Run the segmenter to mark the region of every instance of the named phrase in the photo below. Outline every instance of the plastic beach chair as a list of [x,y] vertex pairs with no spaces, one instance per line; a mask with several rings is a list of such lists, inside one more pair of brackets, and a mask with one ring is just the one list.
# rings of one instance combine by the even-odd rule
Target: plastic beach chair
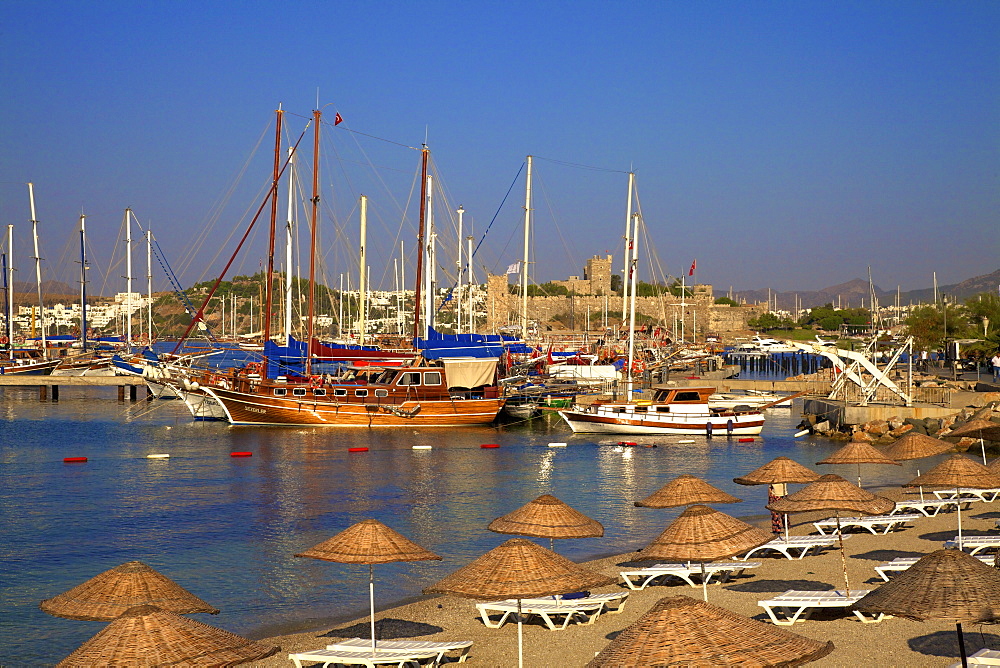
[[[656,579],[664,577],[674,577],[682,580],[692,587],[696,587],[700,584],[693,580],[692,576],[700,576],[703,568],[700,564],[667,563],[659,564],[644,568],[619,572],[624,584],[633,590],[642,590]],[[718,582],[725,582],[732,576],[742,574],[745,569],[756,568],[760,566],[762,562],[734,561],[728,562],[714,562],[704,565],[706,585],[711,583],[714,576]]]
[[[888,572],[902,571],[907,569],[918,561],[920,557],[897,557],[890,562],[882,563],[874,568],[883,580],[889,581]],[[993,555],[977,555],[976,558],[988,565],[992,566],[995,558]]]
[[[605,612],[614,614],[622,611],[629,592],[617,592],[608,594],[598,594],[582,598],[566,599],[551,597],[532,599],[520,599],[521,615],[539,615],[550,630],[565,630],[573,619],[582,618],[581,624],[588,625],[592,624]],[[500,628],[510,616],[518,612],[518,599],[510,599],[501,601],[476,604],[485,625],[490,628]],[[500,619],[495,622],[490,619],[490,614],[501,613]],[[561,616],[563,621],[558,621]]]
[[842,531],[855,527],[866,529],[874,535],[879,533],[886,534],[894,528],[904,524],[909,521],[920,519],[923,514],[899,514],[895,515],[888,515],[857,517],[830,518],[812,523],[821,534],[828,535],[824,529],[830,529],[829,534],[836,534],[838,523]]
[[1000,494],[1000,488],[975,489],[971,488],[963,488],[959,489],[951,489],[935,490],[934,493],[938,498],[945,499],[952,499],[960,497],[965,498],[974,498],[987,503],[995,501]]
[[289,659],[295,664],[296,668],[302,668],[302,662],[317,662],[322,664],[324,668],[331,665],[362,666],[369,668],[375,668],[379,666],[396,666],[400,668],[406,668],[415,663],[422,666],[433,666],[437,661],[438,651],[433,649],[396,652],[390,651],[378,651],[373,655],[370,648],[366,651],[358,649],[353,651],[347,650],[318,650],[306,652],[289,654]]
[[[376,651],[401,652],[416,650],[420,651],[429,650],[438,652],[436,662],[441,663],[447,653],[454,651],[461,652],[456,658],[456,662],[465,662],[473,641],[440,642],[400,640],[377,640],[376,645]],[[344,650],[353,651],[371,649],[371,640],[367,638],[354,638],[327,645],[327,650]]]
[[[1000,548],[1000,535],[972,535],[974,536],[963,535],[961,538],[961,550],[968,550],[970,555],[975,556],[980,552],[987,549],[996,548]],[[944,543],[944,547],[957,547],[959,543],[959,537],[955,536],[953,539]]]
[[[852,590],[850,596],[840,591],[807,591],[789,590],[772,599],[758,602],[758,605],[764,608],[772,622],[777,625],[791,625],[798,621],[808,619],[815,608],[846,608],[856,603],[871,590]],[[885,616],[881,613],[874,617],[869,618],[859,611],[852,610],[853,614],[864,623],[873,623],[881,621]],[[776,610],[782,614],[781,618],[775,614]]]
[[961,505],[966,508],[969,506],[972,499],[917,499],[900,501],[896,502],[896,507],[889,514],[894,515],[904,514],[906,510],[918,512],[928,517],[935,516],[944,508]]
[[[793,550],[802,550],[797,558],[802,559],[812,548],[817,551],[837,544],[841,538],[837,536],[825,535],[818,536],[792,536],[788,538],[779,537],[765,544],[755,548],[743,555],[742,559],[746,560],[755,553],[765,551],[778,551],[790,560],[796,558],[791,555]],[[848,540],[852,535],[843,535],[842,540]]]
[[[967,662],[968,666],[1000,666],[1000,651],[988,649],[984,648],[967,657]],[[949,668],[961,668],[962,664],[960,661],[956,663],[950,664]]]

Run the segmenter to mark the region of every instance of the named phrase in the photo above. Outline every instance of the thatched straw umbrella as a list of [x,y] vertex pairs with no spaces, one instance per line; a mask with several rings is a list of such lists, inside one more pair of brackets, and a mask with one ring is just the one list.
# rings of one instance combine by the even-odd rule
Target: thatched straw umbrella
[[880,464],[902,466],[899,462],[889,458],[873,446],[867,443],[857,442],[850,442],[825,459],[816,464],[856,464],[858,468],[858,487],[861,487],[861,464]]
[[646,498],[633,503],[637,507],[660,508],[666,508],[708,503],[715,504],[725,504],[741,502],[742,500],[735,497],[699,478],[689,474],[682,474]]
[[526,539],[514,537],[422,591],[426,594],[446,594],[481,600],[491,600],[513,598],[518,600],[518,665],[523,667],[523,643],[521,605],[521,599],[563,594],[611,584],[614,579],[583,567]]
[[129,609],[141,605],[154,605],[163,610],[179,614],[205,613],[218,614],[219,610],[192,594],[175,582],[144,563],[139,561],[131,561],[107,570],[55,597],[41,601],[39,608],[48,614],[71,619],[93,621],[112,621]]
[[[1000,488],[1000,475],[970,458],[957,454],[939,464],[926,473],[904,484],[903,487],[956,488],[956,499],[960,498],[962,489],[985,489]],[[962,549],[961,503],[958,503],[958,548]]]
[[895,503],[887,498],[876,496],[850,483],[841,477],[833,474],[822,475],[819,480],[804,487],[800,490],[768,505],[768,509],[778,512],[791,513],[814,511],[835,511],[837,520],[837,530],[841,552],[846,593],[850,596],[850,587],[843,541],[842,529],[839,522],[839,511],[855,512],[865,515],[877,515],[887,513],[895,508]]
[[726,609],[681,595],[663,598],[638,620],[624,630],[588,664],[586,668],[635,668],[647,666],[798,666],[826,656],[834,649],[833,643],[813,640],[784,629],[739,615]]
[[982,452],[983,464],[986,465],[986,457],[984,440],[1000,440],[1000,423],[989,420],[979,418],[971,420],[965,424],[946,435],[958,437],[970,436],[979,438]]
[[[820,475],[787,457],[778,457],[746,475],[732,479],[735,483],[743,485],[769,485],[768,504],[786,495],[787,491],[786,485],[792,483],[804,484],[814,482],[819,479]],[[783,524],[787,540],[789,533],[787,515],[772,514],[772,531],[774,531],[775,517],[784,517]],[[776,484],[786,488],[779,494],[774,490]]]
[[440,560],[441,557],[419,546],[377,520],[367,519],[352,525],[329,539],[295,556],[312,558],[332,562],[351,564],[369,564],[370,619],[372,652],[376,652],[373,565],[394,562],[426,560]]
[[688,508],[645,548],[639,552],[638,560],[661,560],[700,563],[702,571],[703,597],[707,600],[707,586],[704,563],[743,554],[772,540],[770,532],[748,524],[721,512],[703,505],[693,505]]
[[860,599],[853,607],[863,612],[879,612],[921,621],[940,620],[955,622],[963,666],[967,665],[964,641],[961,624],[965,622],[994,622],[1000,619],[1000,572],[959,550],[942,549],[925,556],[888,583]]
[[141,605],[129,609],[57,665],[61,668],[80,666],[99,668],[117,666],[176,665],[233,666],[265,658],[279,651],[280,647],[258,643],[221,629],[148,605]]
[[[940,455],[954,450],[954,446],[947,442],[927,435],[911,432],[897,440],[882,451],[885,456],[897,461],[904,461]],[[923,488],[919,487],[921,501],[924,501]],[[916,474],[920,475],[919,469]]]
[[495,519],[488,526],[489,530],[499,533],[548,538],[553,550],[553,539],[563,539],[593,537],[601,537],[605,534],[603,525],[581,513],[552,495],[545,494],[524,505],[511,513]]

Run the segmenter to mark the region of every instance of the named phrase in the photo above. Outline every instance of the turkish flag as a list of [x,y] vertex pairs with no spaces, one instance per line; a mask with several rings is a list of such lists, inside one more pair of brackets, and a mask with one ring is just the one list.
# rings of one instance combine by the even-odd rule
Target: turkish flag
[[696,260],[694,260],[690,268],[689,272],[689,276],[693,276],[695,272],[696,268]]
[[338,125],[343,122],[343,119],[339,112],[335,114],[334,122],[334,126]]

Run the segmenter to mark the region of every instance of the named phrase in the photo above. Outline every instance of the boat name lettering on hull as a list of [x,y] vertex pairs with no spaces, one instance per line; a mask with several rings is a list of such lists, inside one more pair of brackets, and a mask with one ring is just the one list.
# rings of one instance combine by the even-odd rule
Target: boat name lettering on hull
[[245,410],[256,413],[262,414],[266,413],[266,409],[253,407],[245,407]]

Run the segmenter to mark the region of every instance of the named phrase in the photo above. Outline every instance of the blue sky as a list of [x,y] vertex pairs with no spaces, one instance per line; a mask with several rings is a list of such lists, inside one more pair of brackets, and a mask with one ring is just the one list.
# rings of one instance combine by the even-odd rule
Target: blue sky
[[[496,215],[476,260],[477,273],[500,271],[520,255],[524,175],[497,213],[527,154],[535,155],[535,277],[538,282],[580,273],[587,256],[612,252],[620,266],[627,170],[635,168],[645,223],[662,272],[679,276],[698,258],[698,280],[723,288],[817,289],[866,275],[868,265],[882,289],[928,287],[934,270],[943,285],[1000,268],[1000,4],[993,2],[422,2],[6,2],[0,5],[0,224],[14,223],[18,280],[30,280],[27,180],[35,183],[46,276],[74,281],[78,215],[85,212],[95,260],[107,293],[123,289],[119,225],[126,205],[151,228],[185,284],[215,276],[270,179],[274,108],[286,108],[287,134],[297,138],[318,98],[328,122],[339,111],[346,123],[323,127],[323,273],[334,284],[340,272],[356,274],[357,194],[370,196],[372,283],[390,288],[400,239],[405,242],[412,282],[418,151],[426,132],[437,176],[442,263],[453,265],[453,209],[462,204],[477,240]],[[267,244],[260,229],[235,267],[244,274],[259,268]]]

